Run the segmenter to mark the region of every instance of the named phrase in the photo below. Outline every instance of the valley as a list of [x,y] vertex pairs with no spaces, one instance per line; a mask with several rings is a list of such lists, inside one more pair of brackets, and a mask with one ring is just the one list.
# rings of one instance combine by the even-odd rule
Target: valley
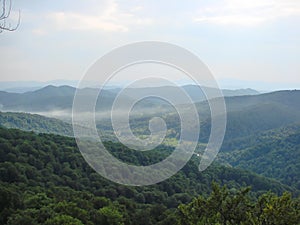
[[[0,143],[1,211],[0,218],[2,224],[35,224],[52,224],[60,220],[65,220],[72,224],[139,224],[139,218],[149,218],[144,224],[183,224],[182,220],[188,215],[186,211],[194,204],[200,194],[203,204],[212,204],[208,201],[204,203],[204,199],[219,192],[228,193],[233,196],[227,198],[228,203],[238,195],[243,196],[240,204],[246,204],[246,201],[267,201],[263,194],[272,191],[279,200],[285,197],[285,192],[291,193],[291,199],[297,210],[300,191],[299,175],[300,163],[300,91],[284,91],[261,94],[225,97],[227,109],[227,124],[224,142],[215,162],[204,172],[198,172],[198,166],[209,137],[211,122],[209,106],[207,101],[195,102],[201,121],[199,140],[195,153],[183,169],[169,179],[160,183],[144,187],[132,187],[116,184],[100,176],[85,162],[76,145],[74,138],[70,111],[71,103],[70,99],[74,94],[74,88],[65,87],[48,87],[32,92],[22,94],[0,93],[0,105],[13,108],[15,112],[0,112]],[[141,139],[150,134],[148,123],[153,116],[163,117],[167,126],[167,134],[161,145],[150,151],[141,152],[130,149],[120,143],[113,131],[111,121],[106,113],[116,96],[117,90],[109,92],[105,92],[104,105],[97,106],[96,120],[98,133],[108,151],[118,159],[129,164],[140,166],[147,166],[162,160],[172,153],[180,137],[180,119],[174,108],[164,102],[152,98],[137,104],[129,118],[132,132]],[[36,110],[45,112],[53,107],[68,113],[52,118],[31,112]],[[254,216],[253,211],[249,208],[248,215]],[[211,215],[206,215],[208,221],[212,220]],[[292,218],[299,216],[296,211]],[[139,97],[132,94],[129,98]],[[191,106],[185,105],[186,111]],[[94,90],[86,89],[87,93]],[[218,101],[217,97],[211,101]]]

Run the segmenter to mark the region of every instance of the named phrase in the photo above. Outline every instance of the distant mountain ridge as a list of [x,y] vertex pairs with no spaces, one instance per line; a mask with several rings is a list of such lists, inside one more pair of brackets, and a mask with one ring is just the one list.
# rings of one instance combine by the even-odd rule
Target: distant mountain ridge
[[[76,88],[66,85],[57,87],[57,86],[50,85],[43,88],[36,90],[23,93],[11,93],[3,91],[0,91],[0,110],[5,111],[13,111],[36,112],[54,110],[71,110],[76,89]],[[138,99],[150,90],[158,95],[162,94],[166,92],[173,95],[178,95],[178,102],[184,104],[184,98],[181,98],[176,87],[168,86],[163,86],[165,87],[139,88],[129,89],[126,96],[122,99],[125,101],[132,99]],[[196,102],[205,100],[205,96],[204,92],[210,93],[210,96],[215,97],[217,93],[215,89],[204,87],[202,91],[198,86],[192,85],[188,85],[182,87],[190,96],[193,101]],[[115,88],[116,89],[102,90],[101,92],[102,100],[96,104],[98,109],[110,109],[115,98],[121,89]],[[224,96],[251,95],[260,94],[256,91],[251,89],[243,89],[239,90],[223,90]],[[143,107],[151,107],[163,104],[160,100],[147,99],[143,104]],[[100,89],[94,88],[84,88],[81,92],[87,95],[97,94]]]
[[[76,88],[69,86],[62,86],[58,87],[51,85],[42,88],[37,90],[24,93],[11,93],[0,91],[0,106],[1,104],[0,110],[11,111],[36,112],[52,110],[71,110],[74,96],[76,91]],[[106,100],[112,101],[115,95],[108,93],[104,93],[108,91],[103,90],[103,95],[107,96]],[[90,92],[96,91],[96,89],[85,89],[87,94],[91,94]]]
[[4,91],[12,93],[24,93],[30,91],[34,91],[50,85],[59,86],[67,85],[72,87],[76,87],[78,83],[78,81],[74,80],[53,80],[49,81],[0,81],[0,91]]
[[[150,92],[155,93],[159,96],[160,94],[163,95],[166,93],[170,94],[174,96],[178,96],[177,101],[181,104],[185,104],[185,98],[179,95],[178,94],[178,87],[172,86],[162,86],[160,87],[150,87],[128,88],[127,91],[127,95],[132,98],[138,98],[141,96]],[[219,92],[215,88],[207,87],[202,87],[195,85],[185,85],[180,87],[181,88],[188,94],[193,102],[200,102],[206,100],[206,93],[208,98],[212,98],[219,97]],[[249,88],[247,89],[239,89],[235,90],[223,89],[221,90],[224,96],[230,97],[231,96],[235,96],[254,95],[261,94],[257,91]],[[122,88],[117,88],[115,89],[110,89],[109,91],[116,93],[118,93],[121,89]]]

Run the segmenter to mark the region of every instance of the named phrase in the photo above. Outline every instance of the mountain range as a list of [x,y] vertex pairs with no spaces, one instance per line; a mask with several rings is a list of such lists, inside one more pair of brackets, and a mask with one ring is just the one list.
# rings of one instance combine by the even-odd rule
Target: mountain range
[[[60,110],[71,110],[76,89],[76,88],[69,86],[60,86],[58,87],[50,85],[40,89],[23,93],[15,93],[0,91],[0,110],[5,111],[41,112]],[[164,92],[170,94],[174,93],[176,96],[177,88],[167,86],[166,87],[144,88],[139,88],[129,89],[126,96],[123,97],[122,101],[128,101],[132,99],[137,99],[150,89],[153,92],[159,94]],[[101,101],[99,97],[96,108],[99,110],[106,110],[110,109],[115,98],[121,89],[115,88],[114,89],[104,90],[101,91]],[[191,97],[194,102],[205,100],[205,96],[198,86],[189,85],[182,87]],[[223,90],[224,96],[258,94],[257,91],[250,89],[242,89],[240,90]],[[155,107],[162,104],[162,101],[158,101],[153,99],[146,99],[142,107]],[[99,89],[93,88],[85,88],[81,90],[83,94],[88,96],[98,94]],[[217,95],[215,89],[203,87],[203,90],[210,93],[213,96]],[[178,103],[184,103],[180,96],[178,96]]]
[[[203,200],[210,192],[212,182],[228,186],[228,192],[223,188],[214,190],[208,200],[212,205],[231,206],[233,202],[235,211],[244,209],[237,206],[242,198],[249,204],[240,193],[246,193],[246,186],[251,186],[250,198],[257,200],[257,205],[262,206],[263,212],[271,218],[287,214],[281,211],[285,209],[300,211],[291,202],[291,196],[298,197],[300,192],[300,100],[300,91],[280,91],[262,94],[243,91],[245,95],[231,96],[242,92],[227,92],[225,99],[227,111],[227,125],[224,141],[216,159],[210,167],[202,173],[198,171],[199,158],[208,141],[211,121],[208,100],[200,101],[203,97],[203,92],[197,95],[198,87],[188,86],[183,87],[195,102],[201,121],[200,139],[196,153],[186,165],[175,175],[160,183],[145,187],[130,187],[116,184],[100,176],[85,162],[74,140],[70,116],[62,120],[29,113],[33,111],[70,110],[76,89],[69,86],[48,86],[41,89],[24,93],[16,93],[0,92],[0,102],[3,110],[21,111],[25,112],[0,112],[0,224],[126,224],[139,225],[141,220],[147,219],[147,224],[177,224],[178,208],[183,209],[181,204],[188,204],[195,196],[202,195],[193,204]],[[110,119],[97,120],[97,127],[100,135],[107,135],[103,142],[109,152],[121,161],[138,166],[145,166],[162,160],[172,153],[180,130],[180,119],[173,109],[157,99],[148,99],[139,105],[141,112],[155,108],[150,114],[134,114],[130,117],[131,127],[134,134],[143,137],[149,133],[149,120],[154,116],[160,116],[165,119],[168,129],[166,142],[151,151],[135,151],[119,143],[113,132]],[[103,90],[103,98],[97,110],[108,110],[121,89]],[[123,98],[124,102],[135,99],[150,90],[146,88],[135,88],[129,90]],[[158,93],[165,91],[176,94],[173,87],[160,87],[149,91]],[[270,191],[279,194],[288,191],[291,195],[285,194],[276,203],[274,195]],[[85,87],[84,92],[88,96],[98,90]],[[185,110],[189,110],[190,105],[183,102]],[[226,194],[237,194],[232,199]],[[219,97],[209,101],[220,101]],[[253,213],[253,219],[258,214]],[[299,201],[296,197],[295,204]]]

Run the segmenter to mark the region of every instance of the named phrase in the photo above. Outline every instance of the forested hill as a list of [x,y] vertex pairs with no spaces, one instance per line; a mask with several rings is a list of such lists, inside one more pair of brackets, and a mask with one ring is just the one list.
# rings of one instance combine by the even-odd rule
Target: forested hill
[[[0,109],[7,111],[39,112],[55,111],[62,110],[68,111],[72,110],[73,100],[76,90],[76,88],[68,86],[62,86],[58,87],[50,85],[43,88],[37,90],[24,93],[12,93],[0,91]],[[102,91],[103,101],[102,99],[101,104],[96,105],[103,110],[110,106],[117,95],[106,90]],[[83,93],[87,96],[93,94],[98,93],[98,89],[86,88],[82,89]]]
[[228,163],[233,166],[246,169],[265,176],[277,179],[286,184],[294,187],[300,190],[300,124],[293,124],[293,125],[271,130],[242,138],[238,138],[224,142],[222,149],[218,156],[221,161]]
[[[287,189],[297,195],[296,190],[278,182],[243,170],[221,166],[215,164],[202,173],[198,172],[199,159],[195,156],[178,174],[163,182],[155,185],[144,187],[131,187],[115,184],[103,178],[92,170],[83,159],[76,146],[75,139],[51,134],[38,134],[12,129],[0,128],[0,224],[134,224],[160,224],[177,224],[176,208],[181,203],[189,203],[192,198],[200,194],[204,196],[209,193],[212,181],[227,185],[233,193],[238,187],[252,185],[252,197],[260,193],[270,190],[280,194]],[[163,146],[153,152],[142,152],[132,151],[119,144],[107,142],[106,146],[113,154],[121,159],[138,165],[147,162],[151,163],[164,157],[171,152],[172,148]]]
[[60,120],[54,118],[50,118],[36,114],[22,113],[4,112],[0,112],[0,126],[2,126],[8,128],[15,128],[27,131],[33,131],[39,133],[50,133],[63,135],[68,136],[73,136],[73,132],[72,125],[64,122]]
[[[227,124],[226,128],[225,141],[232,141],[233,139],[245,137],[253,135],[262,132],[283,127],[300,122],[300,91],[296,90],[294,91],[281,91],[258,95],[250,96],[238,96],[225,98],[226,102],[227,116]],[[210,132],[210,126],[211,124],[207,102],[198,103],[199,112],[204,111],[203,116],[209,117],[202,122],[200,141],[207,142]],[[218,102],[218,99],[213,100]]]
[[230,110],[230,111],[235,110],[240,110],[240,109],[255,105],[262,104],[272,104],[270,103],[278,104],[295,109],[300,109],[300,103],[299,99],[300,95],[300,90],[281,90],[283,91],[278,91],[257,95],[239,96],[229,97],[225,97],[226,103],[226,104]]

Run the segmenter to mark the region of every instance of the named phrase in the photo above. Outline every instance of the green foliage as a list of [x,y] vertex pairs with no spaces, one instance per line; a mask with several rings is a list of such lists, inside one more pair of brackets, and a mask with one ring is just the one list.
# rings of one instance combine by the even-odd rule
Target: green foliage
[[106,206],[100,209],[99,208],[100,222],[102,224],[118,225],[122,225],[124,224],[123,220],[123,216],[121,214],[116,208],[110,206]]
[[255,135],[237,139],[225,142],[222,151],[218,154],[219,161],[227,163],[233,166],[249,170],[267,177],[274,178],[286,184],[294,187],[300,190],[300,126],[296,124],[290,126],[261,133]]
[[255,221],[255,218],[259,224],[271,225],[294,224],[299,224],[300,218],[300,204],[299,197],[297,200],[293,200],[290,193],[285,192],[282,196],[279,197],[271,193],[268,193],[261,196],[255,206],[254,211],[251,216],[251,220]]
[[[180,172],[164,182],[146,187],[131,187],[115,184],[103,178],[90,168],[78,150],[74,139],[51,134],[38,134],[12,129],[0,128],[0,224],[126,224],[130,225],[177,224],[177,219],[175,211],[179,204],[188,204],[195,196],[202,194],[204,198],[210,191],[209,185],[215,180],[219,183],[228,185],[232,190],[249,185],[253,186],[252,198],[261,193],[265,193],[270,189],[277,193],[282,193],[288,189],[296,194],[295,190],[279,183],[242,170],[216,165],[210,166],[205,172],[199,173],[198,169],[199,157],[193,157],[190,161]],[[162,159],[171,153],[173,148],[164,146],[149,152],[139,152],[131,150],[118,143],[107,142],[105,144],[109,151],[121,160],[138,165],[150,164]],[[235,205],[235,201],[228,201]]]
[[66,215],[60,215],[56,216],[50,219],[46,220],[45,225],[83,225],[83,223],[79,220],[70,216]]
[[231,190],[226,187],[227,186],[221,187],[213,183],[212,192],[209,197],[205,198],[202,196],[197,197],[190,203],[185,205],[181,204],[178,208],[177,215],[179,225],[208,225],[212,224],[233,225],[295,225],[299,224],[300,218],[300,199],[292,199],[290,194],[286,192],[281,196],[277,196],[269,192],[260,196],[258,200],[252,201],[249,195],[249,188],[246,188],[238,190]]
[[57,119],[51,118],[46,117],[35,114],[24,113],[2,112],[0,112],[0,126],[6,127],[9,128],[15,128],[27,131],[33,131],[39,133],[51,133],[63,135],[68,136],[73,136],[73,134],[72,125],[61,121]]

